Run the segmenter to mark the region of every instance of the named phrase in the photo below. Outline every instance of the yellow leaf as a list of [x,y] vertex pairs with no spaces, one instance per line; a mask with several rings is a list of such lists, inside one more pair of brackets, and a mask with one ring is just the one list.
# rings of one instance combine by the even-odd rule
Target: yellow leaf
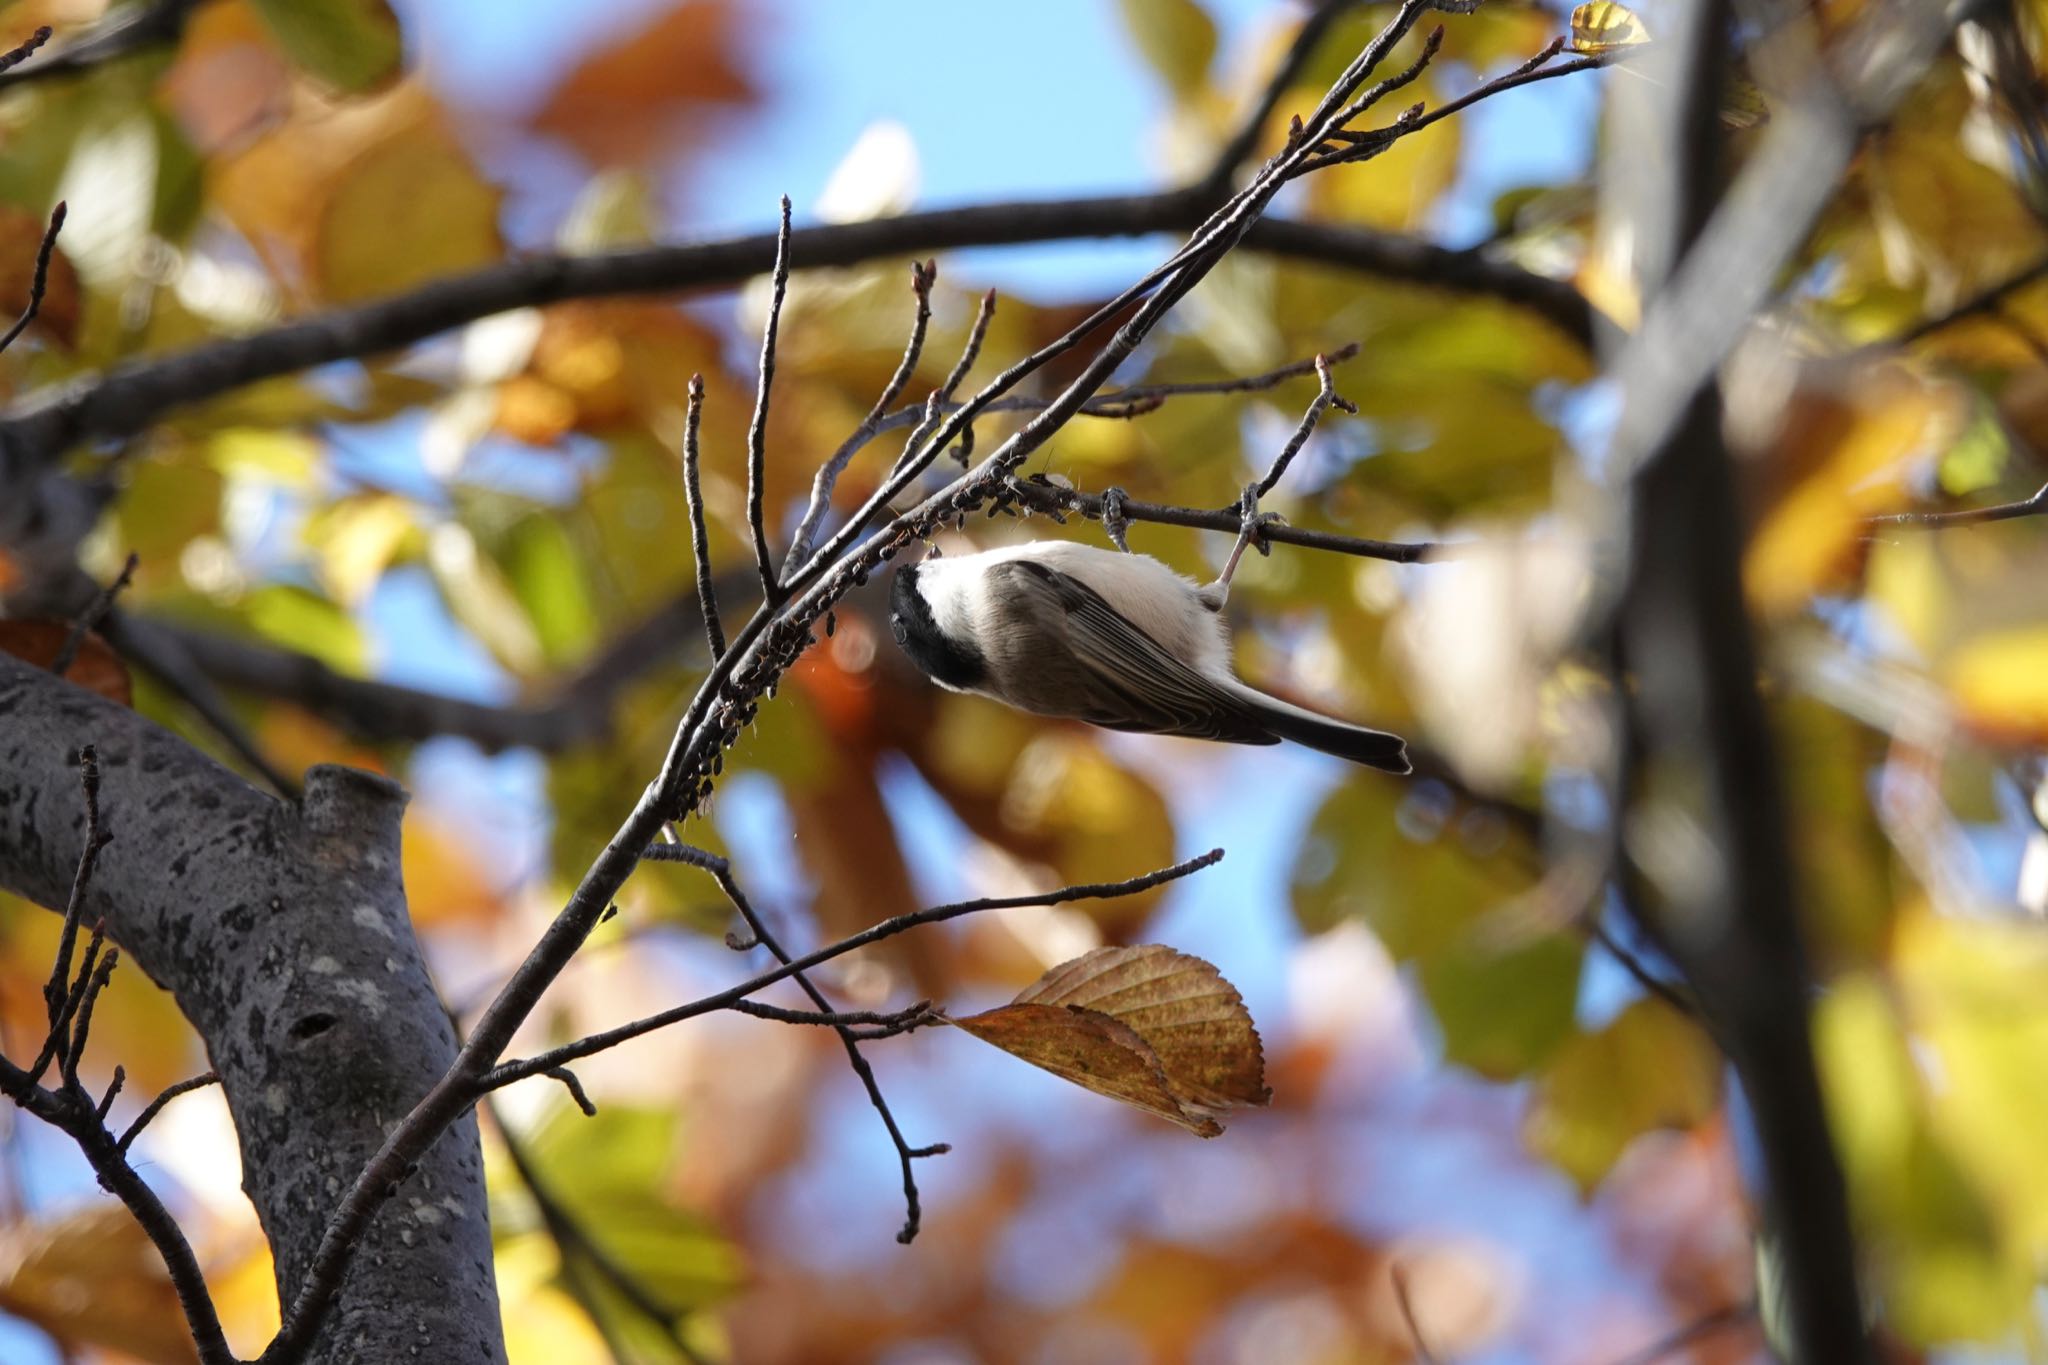
[[1258,1034],[1238,992],[1208,963],[1160,945],[1100,948],[1050,970],[1008,1006],[951,1022],[982,1040],[1090,1090],[1146,1110],[1207,1138],[1222,1133],[1221,1116],[1235,1108],[1265,1104],[1271,1096],[1263,1081],[1263,1052]]
[[1183,98],[1201,90],[1218,43],[1215,24],[1195,0],[1122,0],[1120,7],[1126,25],[1146,61],[1161,75],[1176,95]]
[[1904,480],[1937,455],[1962,431],[1969,408],[1960,389],[1890,369],[1860,378],[1842,392],[1810,390],[1794,394],[1767,459],[1747,462],[1754,486],[1747,490],[1757,521],[1744,557],[1744,585],[1753,604],[1765,615],[1779,616],[1802,609],[1814,594],[1839,587],[1858,566],[1867,517],[1904,503]]
[[428,124],[378,144],[353,163],[331,193],[319,218],[315,265],[327,298],[345,302],[399,293],[407,288],[496,259],[502,248],[497,221],[499,192],[481,178],[464,148],[439,124]]
[[1697,1026],[1661,1000],[1638,1000],[1597,1032],[1580,1035],[1566,1044],[1538,1082],[1533,1104],[1524,1123],[1525,1142],[1555,1163],[1587,1191],[1598,1185],[1633,1138],[1658,1127],[1692,1127],[1707,1118],[1717,1106],[1721,1065],[1718,1052]]
[[17,1224],[0,1233],[0,1310],[27,1319],[72,1350],[90,1347],[118,1351],[156,1365],[179,1365],[199,1359],[162,1258],[126,1208],[109,1201],[94,1203],[54,1219]]
[[1632,10],[1611,0],[1591,0],[1572,10],[1570,25],[1572,46],[1575,51],[1588,54],[1600,54],[1649,42],[1649,35],[1641,20]]
[[1963,644],[1951,654],[1941,672],[1962,716],[1982,733],[2016,742],[2035,740],[2048,734],[2048,626],[2033,626],[1988,635]]

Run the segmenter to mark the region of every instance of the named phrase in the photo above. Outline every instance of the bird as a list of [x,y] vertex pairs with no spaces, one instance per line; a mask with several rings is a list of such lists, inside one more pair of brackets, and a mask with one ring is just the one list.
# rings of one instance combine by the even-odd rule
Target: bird
[[1405,775],[1412,769],[1401,737],[1320,715],[1254,689],[1235,676],[1221,612],[1245,540],[1241,539],[1220,579],[1202,586],[1148,555],[1056,540],[1037,540],[964,555],[932,557],[898,569],[891,590],[890,629],[898,644],[923,673],[948,690],[983,695],[1029,713],[1080,720],[1105,728],[1253,745],[1291,741],[1381,771]]

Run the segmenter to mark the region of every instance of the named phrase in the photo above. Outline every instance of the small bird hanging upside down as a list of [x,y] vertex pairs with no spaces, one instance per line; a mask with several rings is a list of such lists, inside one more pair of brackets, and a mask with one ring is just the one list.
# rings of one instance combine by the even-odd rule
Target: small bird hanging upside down
[[1198,585],[1149,556],[1060,541],[1040,541],[902,567],[892,587],[891,627],[897,642],[924,673],[949,690],[978,693],[1031,713],[1082,720],[1113,729],[1267,746],[1285,739],[1376,769],[1405,775],[1411,769],[1401,737],[1334,720],[1261,693],[1236,679],[1220,610],[1243,543],[1216,584]]

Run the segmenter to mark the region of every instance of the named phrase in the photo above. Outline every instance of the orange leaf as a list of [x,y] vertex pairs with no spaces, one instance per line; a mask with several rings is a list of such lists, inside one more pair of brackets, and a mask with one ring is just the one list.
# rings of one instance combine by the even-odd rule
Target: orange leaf
[[1263,1081],[1263,1052],[1259,1036],[1238,992],[1207,962],[1160,945],[1100,948],[1052,969],[1007,1006],[951,1022],[976,1037],[1095,1092],[1141,1108],[1208,1138],[1223,1132],[1220,1116],[1236,1108],[1266,1104],[1271,1096]]
[[[88,631],[64,676],[71,682],[125,706],[132,706],[132,686],[127,666],[100,635]],[[0,650],[41,668],[49,668],[55,662],[72,628],[68,623],[46,620],[25,619],[0,621]]]
[[745,104],[756,92],[734,61],[734,16],[725,0],[686,0],[638,31],[587,57],[560,85],[534,120],[535,128],[561,136],[598,163],[638,162],[659,149],[675,115],[697,106]]
[[0,1235],[0,1309],[36,1324],[68,1348],[101,1347],[161,1365],[198,1361],[196,1350],[162,1259],[127,1209],[111,1202],[97,1202],[55,1219],[14,1225]]

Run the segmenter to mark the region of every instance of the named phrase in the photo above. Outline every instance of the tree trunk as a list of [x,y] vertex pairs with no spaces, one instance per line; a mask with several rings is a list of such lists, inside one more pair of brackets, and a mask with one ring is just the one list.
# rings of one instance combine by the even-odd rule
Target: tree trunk
[[[113,839],[99,858],[83,923],[100,922],[129,959],[170,992],[203,1038],[235,1119],[248,1192],[274,1251],[281,1298],[290,1303],[332,1208],[395,1123],[448,1067],[456,1042],[411,930],[400,874],[401,787],[383,777],[331,765],[310,770],[300,804],[274,800],[135,713],[0,653],[0,886],[52,909],[64,906],[86,829],[75,756],[88,743],[100,753],[102,828]],[[479,1136],[473,1114],[452,1127],[402,1183],[356,1254],[345,1287],[310,1359],[322,1362],[423,1360],[486,1365],[504,1361]]]

